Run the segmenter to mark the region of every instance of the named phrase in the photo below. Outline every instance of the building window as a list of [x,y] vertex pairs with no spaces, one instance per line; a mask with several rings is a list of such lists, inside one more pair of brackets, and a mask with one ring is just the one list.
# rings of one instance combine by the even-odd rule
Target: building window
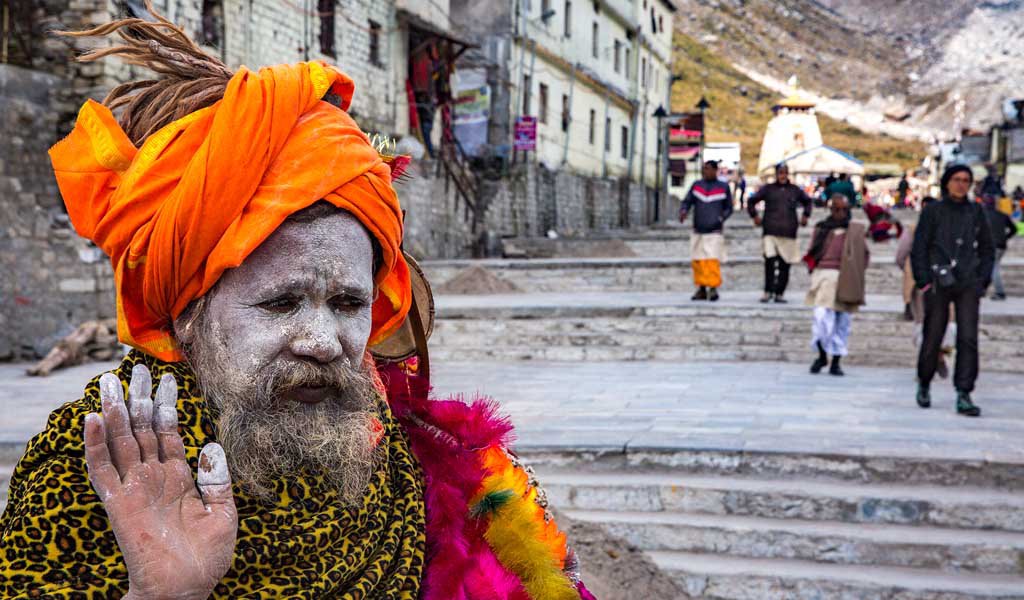
[[628,133],[628,126],[621,126],[621,154],[622,158],[628,158],[628,148],[629,144]]
[[320,21],[320,31],[319,36],[320,52],[325,55],[336,58],[335,45],[335,0],[318,0],[317,8]]
[[683,186],[683,177],[678,175],[671,175],[671,187],[679,187]]
[[630,60],[631,52],[629,47],[626,47],[624,53],[624,73],[626,78],[630,78]]
[[604,133],[604,148],[606,152],[611,150],[611,118],[606,118]]
[[658,29],[660,33],[664,33],[664,25],[663,16],[659,14],[658,19]]
[[202,29],[200,38],[203,44],[212,47],[220,48],[223,35],[223,29],[224,25],[223,16],[223,8],[221,0],[203,0],[202,7],[202,20],[201,18]]
[[530,75],[524,75],[523,82],[523,115],[530,115],[531,113],[530,92],[532,83]]
[[657,25],[656,21],[655,10],[653,6],[651,6],[650,11],[651,23],[651,27],[652,33],[657,33]]
[[564,24],[564,37],[568,38],[571,37],[571,33],[572,23],[571,19],[572,9],[572,5],[571,0],[565,0],[563,20]]
[[568,95],[562,94],[562,132],[568,132],[570,120],[570,103]]
[[379,67],[383,65],[380,57],[380,45],[381,25],[373,20],[369,20],[369,57],[370,63]]
[[619,73],[621,69],[621,61],[620,57],[622,44],[619,40],[615,40],[614,45],[614,72]]
[[592,108],[589,113],[589,126],[588,139],[590,145],[594,145],[596,138],[596,111]]
[[548,85],[541,83],[539,86],[538,100],[539,104],[539,114],[538,119],[540,123],[546,124],[548,115]]
[[646,57],[641,57],[641,85],[646,87],[647,83],[647,66]]
[[599,24],[595,21],[592,26],[592,54],[593,58],[599,58]]

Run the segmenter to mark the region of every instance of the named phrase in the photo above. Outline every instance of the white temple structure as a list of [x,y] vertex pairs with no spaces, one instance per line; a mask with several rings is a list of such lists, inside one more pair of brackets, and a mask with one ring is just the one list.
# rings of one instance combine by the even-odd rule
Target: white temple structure
[[795,89],[793,93],[773,107],[774,116],[767,126],[762,143],[758,164],[758,174],[763,177],[772,175],[776,164],[785,163],[790,167],[790,174],[825,175],[832,173],[846,173],[852,175],[862,175],[864,171],[862,162],[848,154],[824,144],[813,101],[803,97],[796,91],[795,81],[791,79],[790,84]]

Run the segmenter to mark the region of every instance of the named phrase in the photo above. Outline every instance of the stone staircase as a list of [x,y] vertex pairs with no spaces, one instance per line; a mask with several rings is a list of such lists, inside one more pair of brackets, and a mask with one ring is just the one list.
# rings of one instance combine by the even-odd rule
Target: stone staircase
[[[731,294],[718,303],[696,303],[672,294],[563,294],[480,296],[440,296],[436,298],[438,320],[431,340],[432,356],[441,361],[511,360],[584,361],[651,360],[674,361],[707,360],[810,362],[810,310],[801,303],[761,305],[753,292]],[[869,297],[869,307],[855,316],[848,365],[912,366],[916,359],[913,324],[902,319],[901,299],[891,297]],[[1014,301],[985,304],[979,330],[982,367],[985,371],[1019,372],[1024,364],[1024,302]]]
[[1008,599],[1024,596],[1024,465],[928,460],[710,451],[647,452],[640,450],[627,452],[566,452],[537,450],[524,455],[533,464],[552,504],[576,520],[598,523],[647,552],[660,567],[671,573],[691,597],[718,600],[831,599],[925,600]]
[[[515,286],[521,290],[533,293],[634,292],[677,292],[680,298],[688,299],[693,290],[692,275],[689,258],[626,257],[617,258],[500,259],[424,261],[422,265],[433,285],[442,285],[467,269],[474,267],[486,269],[490,274]],[[764,262],[760,256],[732,256],[722,267],[723,283],[721,292],[763,290]],[[868,294],[901,294],[903,273],[895,264],[892,256],[874,255],[865,277]],[[1002,271],[1007,293],[1011,296],[1024,297],[1024,259],[1003,259]],[[788,296],[793,300],[802,301],[802,294],[810,285],[810,276],[803,265],[792,265]]]

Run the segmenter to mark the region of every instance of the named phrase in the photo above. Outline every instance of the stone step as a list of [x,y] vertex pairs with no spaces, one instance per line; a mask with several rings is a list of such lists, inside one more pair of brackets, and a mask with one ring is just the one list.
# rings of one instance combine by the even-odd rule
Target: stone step
[[[506,260],[502,259],[426,261],[421,264],[433,286],[442,286],[468,268],[475,267],[486,269],[490,274],[520,290],[533,293],[582,292],[675,292],[688,295],[693,287],[690,261],[685,258],[614,258],[608,259],[585,258],[571,259]],[[722,266],[723,290],[763,290],[764,276],[764,262],[760,256],[733,256]],[[870,294],[901,294],[903,273],[889,257],[875,257],[867,271],[866,288]],[[1007,294],[1017,297],[1024,296],[1024,259],[1008,259],[1003,262],[1002,271]],[[790,274],[790,285],[793,290],[807,290],[811,277],[803,265],[793,265]]]
[[971,572],[1024,576],[1024,534],[994,531],[949,529],[917,526],[854,524],[838,522],[703,514],[596,511],[567,511],[574,520],[596,523],[647,552],[691,552],[753,558],[796,559],[833,564],[889,566],[931,569],[952,573]]
[[1024,496],[1018,492],[975,487],[950,487],[890,484],[870,484],[792,479],[763,479],[654,473],[585,474],[551,473],[538,469],[540,479],[552,504],[563,510],[669,512],[746,516],[773,519],[795,519],[852,523],[915,525],[952,528],[983,529],[1024,532]]
[[657,565],[673,575],[689,595],[707,600],[921,600],[963,600],[990,599],[1007,600],[1024,598],[1024,578],[1006,575],[980,574],[952,574],[930,569],[827,564],[791,559],[760,559],[680,552],[652,552],[651,556]]
[[[455,361],[494,360],[610,361],[615,360],[724,360],[806,362],[810,357],[811,310],[801,303],[761,306],[752,297],[713,303],[694,303],[663,294],[653,300],[650,294],[589,296],[585,294],[531,295],[488,297],[437,297],[437,320],[431,342],[432,351],[439,359]],[[854,316],[848,364],[875,366],[912,365],[916,359],[915,325],[902,319],[898,298],[870,299],[867,308]],[[1024,311],[1016,315],[1017,305],[985,303],[978,335],[983,368],[992,371],[1017,371],[1024,360]]]
[[[884,485],[891,484],[947,488],[977,488],[1001,490],[1019,495],[1024,493],[1024,467],[1018,452],[1008,456],[1004,461],[991,458],[984,460],[947,459],[940,455],[900,456],[897,451],[881,447],[874,451],[868,447],[862,454],[837,453],[809,450],[806,444],[795,450],[785,450],[779,445],[770,451],[700,448],[690,447],[685,439],[670,447],[645,446],[641,439],[626,449],[596,449],[535,446],[518,450],[519,456],[547,477],[590,475],[612,481],[621,473],[635,472],[676,477],[684,476],[749,478],[755,480],[797,479],[839,483]],[[1015,421],[1007,426],[1011,432],[1020,428]]]

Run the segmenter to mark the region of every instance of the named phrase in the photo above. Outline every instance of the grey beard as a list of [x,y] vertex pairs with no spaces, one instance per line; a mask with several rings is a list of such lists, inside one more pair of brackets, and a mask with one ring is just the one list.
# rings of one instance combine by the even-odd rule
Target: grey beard
[[[346,507],[361,501],[379,461],[375,441],[380,414],[377,402],[378,394],[370,374],[364,369],[354,369],[342,364],[321,365],[300,361],[270,363],[253,375],[230,368],[226,345],[220,342],[212,328],[201,325],[195,343],[184,349],[207,403],[216,411],[217,441],[223,446],[233,480],[243,485],[252,494],[266,501],[277,499],[275,489],[281,480],[292,480],[304,474],[320,477],[338,492],[339,500]],[[280,399],[283,392],[298,386],[327,386],[333,391],[325,401],[311,405]]]

